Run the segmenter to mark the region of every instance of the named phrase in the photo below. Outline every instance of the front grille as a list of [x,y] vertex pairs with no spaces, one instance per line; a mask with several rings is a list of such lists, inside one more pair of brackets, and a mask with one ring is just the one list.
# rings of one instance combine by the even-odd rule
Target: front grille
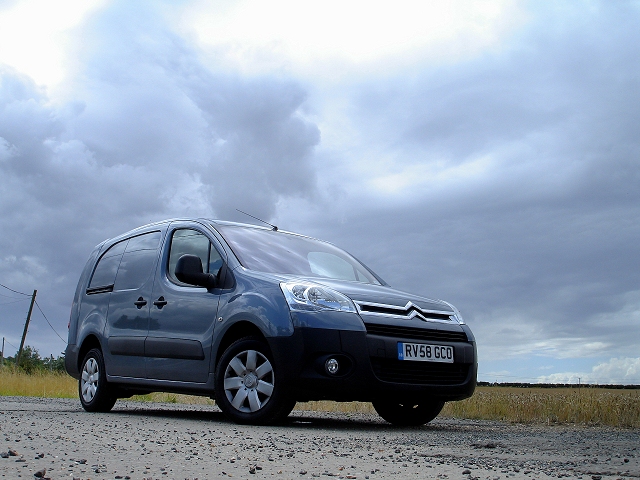
[[387,306],[374,304],[358,303],[360,311],[364,313],[369,313],[387,315],[406,317],[410,318],[416,315],[426,319],[451,321],[451,315],[453,314],[424,311],[414,306],[404,307]]
[[463,383],[467,378],[470,364],[452,364],[429,362],[417,362],[375,358],[372,357],[371,360],[374,373],[379,379],[386,382],[431,385],[454,385]]
[[459,342],[468,342],[466,334],[462,332],[429,329],[381,324],[364,323],[368,334],[382,336],[398,338],[424,340],[440,341]]

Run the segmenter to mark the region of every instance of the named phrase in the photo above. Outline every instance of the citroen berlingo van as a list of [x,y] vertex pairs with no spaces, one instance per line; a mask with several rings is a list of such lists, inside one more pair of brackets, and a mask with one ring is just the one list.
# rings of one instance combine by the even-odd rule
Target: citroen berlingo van
[[144,226],[101,243],[93,250],[81,275],[73,301],[65,360],[67,372],[78,380],[80,403],[89,412],[109,412],[118,398],[158,391],[210,396],[227,416],[237,423],[262,424],[278,422],[290,413],[297,401],[322,400],[371,402],[382,418],[396,425],[425,425],[439,414],[445,402],[471,397],[476,386],[477,356],[474,336],[455,307],[450,304],[395,290],[359,260],[328,242],[272,228],[203,219],[173,219]]

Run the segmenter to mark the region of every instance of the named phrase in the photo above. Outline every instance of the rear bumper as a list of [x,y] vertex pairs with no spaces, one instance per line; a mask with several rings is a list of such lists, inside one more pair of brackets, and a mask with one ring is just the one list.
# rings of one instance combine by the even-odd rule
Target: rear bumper
[[78,363],[79,347],[74,344],[68,344],[65,351],[65,368],[68,374],[76,379],[80,379],[80,373],[78,367]]
[[[388,337],[368,334],[364,331],[352,331],[299,327],[291,337],[273,337],[268,339],[275,360],[298,400],[370,401],[385,398],[413,400],[438,399],[445,401],[458,400],[470,397],[476,388],[477,360],[475,343],[469,331],[467,342],[419,341],[408,338]],[[455,363],[450,364],[430,362],[401,361],[397,359],[397,344],[400,340],[453,346]],[[336,358],[341,366],[336,376],[329,374],[324,367],[328,358]],[[292,364],[292,358],[301,360]]]

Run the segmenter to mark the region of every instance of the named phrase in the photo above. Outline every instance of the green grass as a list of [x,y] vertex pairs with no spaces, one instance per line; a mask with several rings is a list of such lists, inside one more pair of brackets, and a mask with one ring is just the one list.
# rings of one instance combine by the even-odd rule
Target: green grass
[[[491,386],[478,388],[472,398],[463,401],[447,403],[440,417],[497,420],[516,423],[597,425],[628,428],[640,428],[640,390],[607,389],[603,388],[525,388]],[[0,367],[0,396],[26,396],[56,398],[77,398],[77,381],[66,374],[44,371],[28,374]],[[323,411],[349,413],[375,413],[370,403],[318,401],[298,403],[295,409],[306,411]],[[131,397],[135,401],[213,405],[214,401],[205,397],[166,393],[151,394]]]

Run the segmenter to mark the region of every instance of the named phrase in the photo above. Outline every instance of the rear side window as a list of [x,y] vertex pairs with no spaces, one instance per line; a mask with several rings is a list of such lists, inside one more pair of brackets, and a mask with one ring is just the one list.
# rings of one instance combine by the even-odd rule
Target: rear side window
[[126,247],[125,253],[135,252],[142,250],[157,250],[158,248],[161,237],[160,232],[152,232],[147,234],[137,236],[130,239]]
[[210,273],[217,275],[222,265],[222,261],[221,257],[216,249],[205,235],[195,230],[187,229],[178,229],[172,235],[169,258],[168,269],[167,275],[171,281],[180,285],[186,285],[178,280],[175,275],[176,264],[181,256],[187,254],[195,255],[200,258],[203,268],[203,273]]
[[146,234],[131,238],[128,243],[125,251],[120,262],[115,281],[114,290],[127,290],[140,288],[146,281],[152,273],[158,253],[157,251],[161,236],[160,232],[152,232]]
[[88,288],[87,293],[96,293],[112,291],[117,271],[123,254],[127,245],[128,239],[115,244],[106,251],[99,260],[93,274]]

